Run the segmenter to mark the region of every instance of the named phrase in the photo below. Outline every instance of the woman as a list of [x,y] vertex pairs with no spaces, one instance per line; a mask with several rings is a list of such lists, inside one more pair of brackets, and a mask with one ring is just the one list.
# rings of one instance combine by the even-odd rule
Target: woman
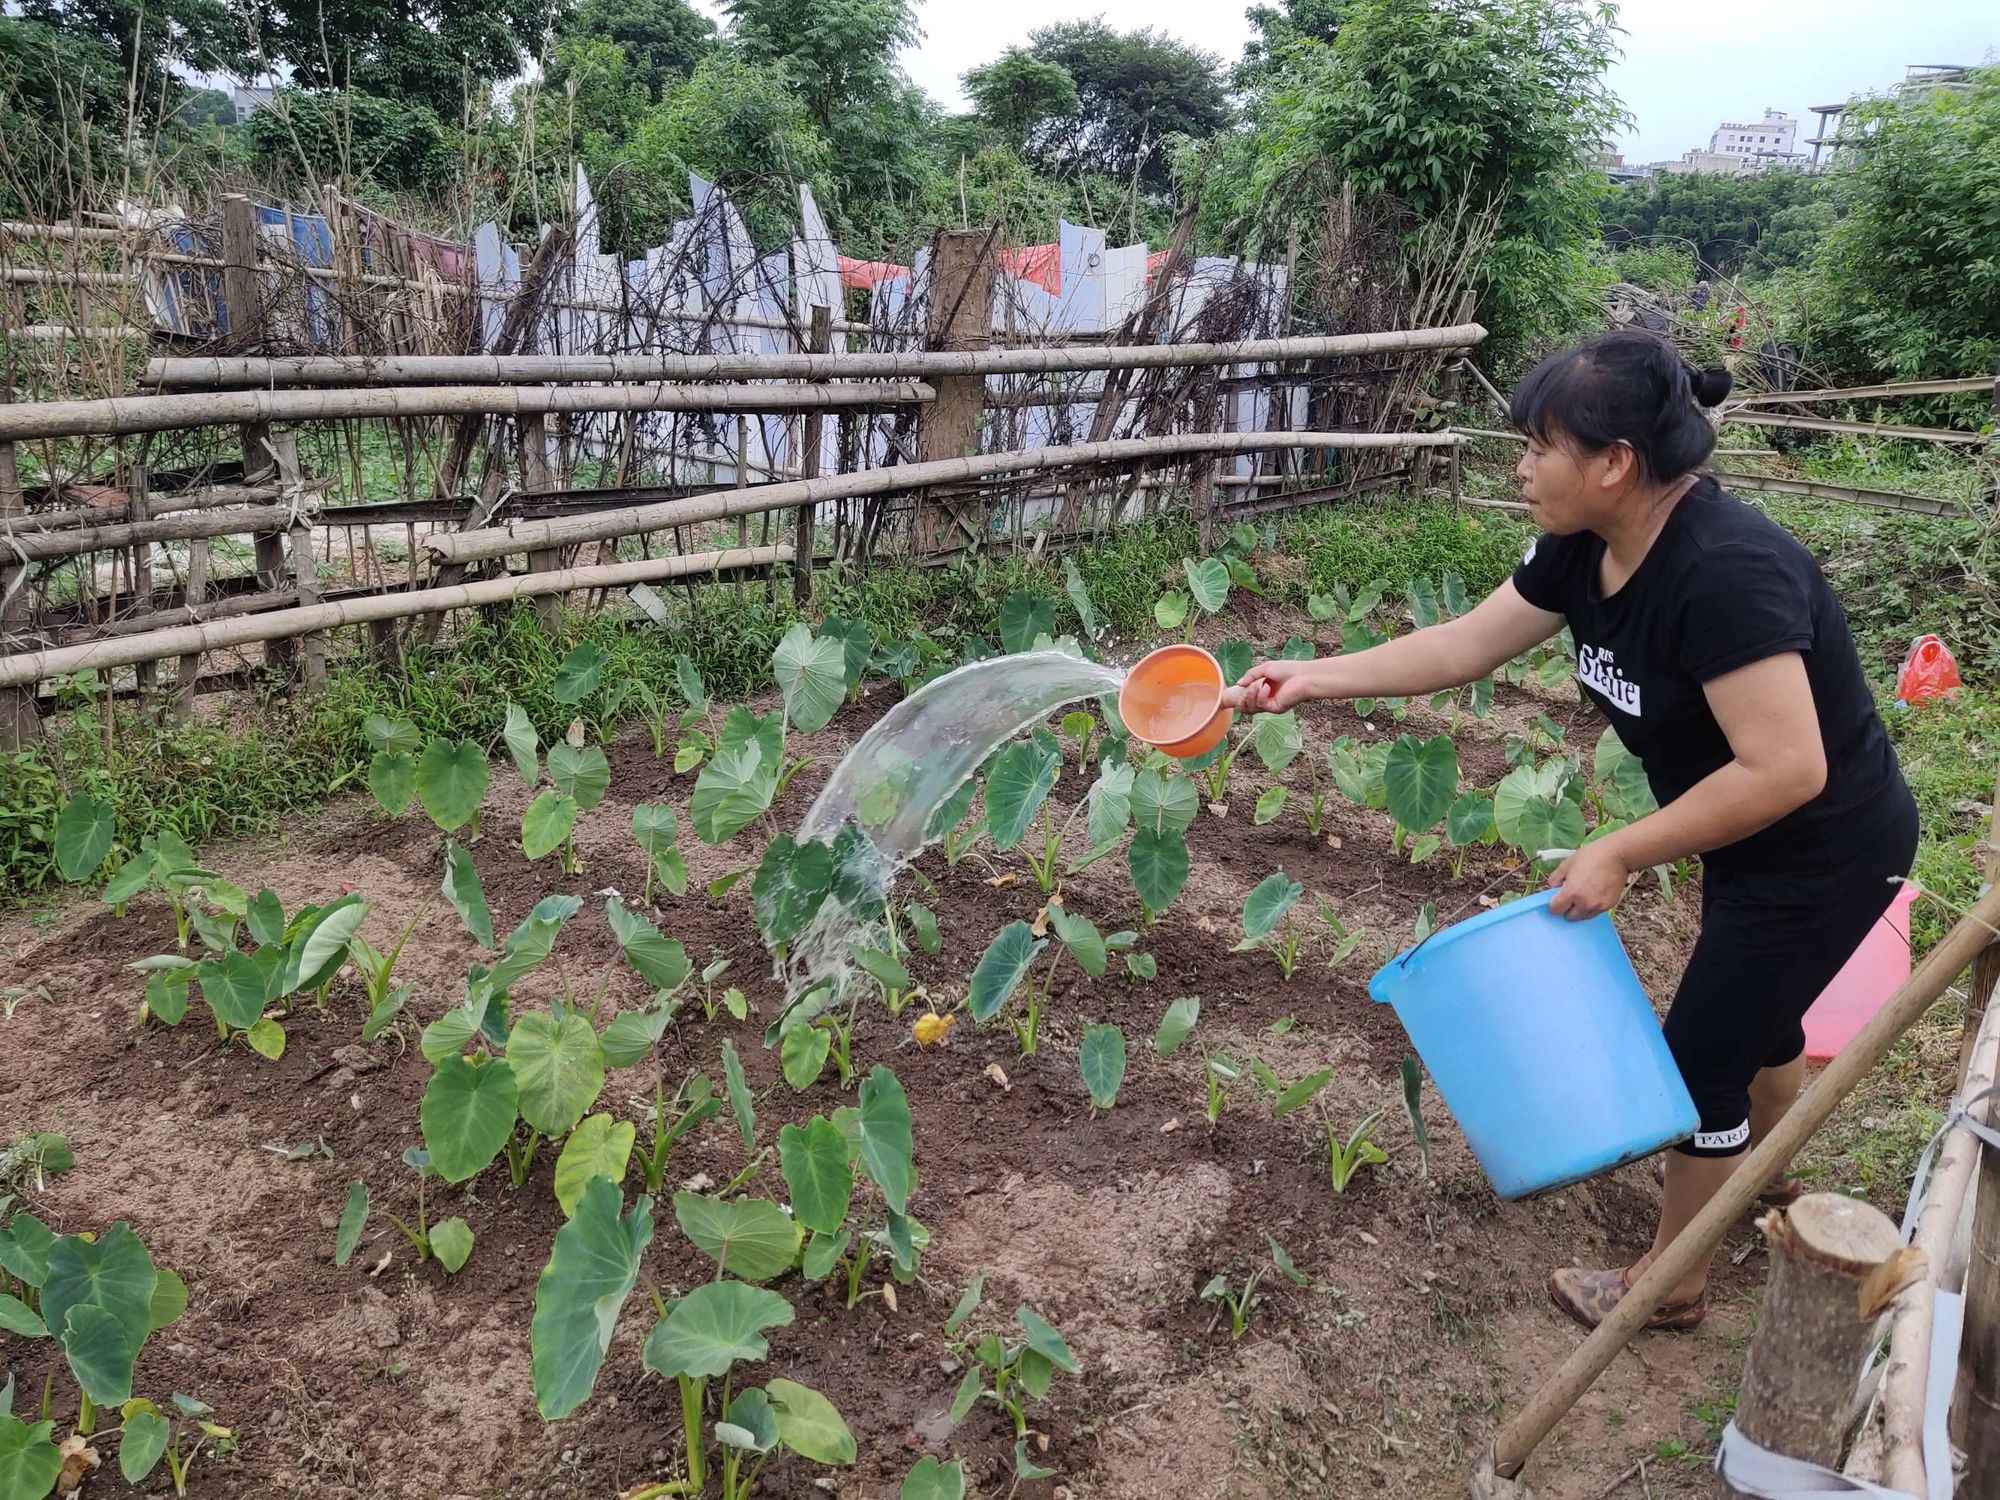
[[[1578,921],[1614,907],[1635,873],[1691,855],[1703,855],[1702,930],[1665,1022],[1665,1036],[1700,1114],[1699,1132],[1667,1155],[1660,1221],[1651,1249],[1627,1268],[1556,1270],[1548,1286],[1560,1308],[1595,1327],[1789,1108],[1804,1078],[1802,1015],[1881,916],[1914,854],[1918,818],[1867,685],[1841,609],[1810,554],[1783,529],[1699,472],[1715,442],[1700,406],[1715,406],[1730,388],[1725,371],[1691,371],[1663,338],[1637,330],[1609,333],[1543,361],[1513,394],[1510,417],[1530,442],[1516,473],[1541,535],[1510,578],[1467,615],[1349,656],[1256,665],[1227,696],[1248,712],[1283,711],[1311,699],[1414,697],[1472,682],[1569,626],[1577,646],[1577,679],[1645,768],[1660,809],[1584,846],[1554,870],[1551,910]],[[1705,1316],[1706,1259],[1651,1316],[1651,1328],[1691,1329]],[[1797,1195],[1796,1179],[1774,1186],[1766,1196]]]

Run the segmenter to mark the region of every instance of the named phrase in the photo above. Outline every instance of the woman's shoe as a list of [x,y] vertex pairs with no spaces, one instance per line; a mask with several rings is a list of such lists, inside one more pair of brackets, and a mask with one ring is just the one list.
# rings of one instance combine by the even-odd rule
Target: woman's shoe
[[[1582,1325],[1594,1330],[1629,1293],[1628,1269],[1592,1270],[1572,1267],[1557,1270],[1549,1277],[1548,1288],[1554,1304]],[[1706,1315],[1705,1289],[1690,1300],[1661,1305],[1644,1324],[1648,1330],[1683,1331],[1697,1327]]]

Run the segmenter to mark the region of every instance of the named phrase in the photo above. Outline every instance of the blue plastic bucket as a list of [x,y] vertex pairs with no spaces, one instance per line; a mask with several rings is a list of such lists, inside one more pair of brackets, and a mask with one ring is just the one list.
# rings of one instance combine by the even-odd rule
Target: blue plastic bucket
[[1574,922],[1550,912],[1547,890],[1452,925],[1383,967],[1369,983],[1372,998],[1391,1004],[1497,1193],[1510,1200],[1580,1181],[1690,1137],[1697,1128],[1698,1114],[1672,1058],[1655,1015],[1608,915]]

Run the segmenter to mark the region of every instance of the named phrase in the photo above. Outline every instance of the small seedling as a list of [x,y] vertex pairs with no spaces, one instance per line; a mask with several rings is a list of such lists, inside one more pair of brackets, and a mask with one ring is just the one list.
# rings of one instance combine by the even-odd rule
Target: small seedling
[[118,1459],[121,1475],[131,1484],[140,1485],[164,1457],[168,1466],[176,1497],[185,1496],[188,1473],[205,1446],[211,1444],[216,1457],[225,1457],[234,1452],[238,1442],[233,1431],[206,1419],[214,1413],[207,1404],[178,1393],[171,1397],[172,1414],[163,1412],[151,1399],[138,1397],[122,1404]]
[[1289,981],[1297,965],[1303,940],[1292,919],[1291,910],[1303,893],[1303,886],[1280,870],[1262,880],[1249,894],[1245,901],[1243,919],[1245,936],[1232,951],[1267,950],[1273,955],[1285,980]]
[[[1082,1367],[1059,1333],[1034,1310],[1022,1305],[1014,1315],[1025,1336],[1019,1340],[1003,1340],[998,1333],[986,1332],[973,1345],[955,1345],[967,1368],[950,1406],[950,1421],[961,1422],[981,1398],[991,1399],[1012,1418],[1017,1440],[1030,1433],[1024,1406],[1027,1398],[1040,1399],[1048,1393],[1055,1370],[1077,1375]],[[944,1327],[948,1338],[954,1337],[978,1307],[983,1289],[983,1274],[968,1287]]]
[[1344,1194],[1354,1175],[1362,1166],[1378,1166],[1388,1162],[1388,1156],[1371,1138],[1373,1131],[1386,1115],[1387,1110],[1377,1110],[1361,1121],[1343,1142],[1330,1119],[1325,1122],[1329,1156],[1330,1177],[1335,1193]]
[[1207,1099],[1205,1107],[1205,1117],[1212,1128],[1216,1125],[1225,1105],[1228,1092],[1242,1077],[1242,1068],[1234,1059],[1223,1053],[1217,1053],[1208,1060],[1206,1071]]
[[1286,1250],[1268,1233],[1266,1237],[1272,1256],[1271,1265],[1260,1264],[1249,1273],[1240,1285],[1233,1283],[1227,1273],[1217,1273],[1201,1291],[1200,1300],[1221,1302],[1227,1309],[1230,1317],[1232,1340],[1240,1339],[1246,1331],[1255,1308],[1263,1301],[1257,1289],[1273,1266],[1296,1285],[1307,1285],[1308,1278],[1299,1271]]
[[653,1111],[654,1138],[651,1147],[638,1157],[647,1193],[656,1197],[663,1189],[665,1165],[673,1144],[697,1125],[719,1112],[722,1104],[709,1077],[696,1073],[683,1082],[670,1103],[663,1094],[663,1082],[656,1077]]

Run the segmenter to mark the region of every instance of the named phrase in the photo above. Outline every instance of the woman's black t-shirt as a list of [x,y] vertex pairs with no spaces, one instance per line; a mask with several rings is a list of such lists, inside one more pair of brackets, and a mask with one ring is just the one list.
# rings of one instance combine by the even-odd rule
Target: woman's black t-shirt
[[1658,802],[1667,804],[1734,758],[1707,702],[1702,684],[1756,661],[1792,651],[1802,655],[1815,703],[1827,767],[1826,785],[1816,798],[1765,829],[1704,857],[1717,868],[1767,870],[1840,866],[1873,835],[1877,812],[1908,796],[1839,603],[1809,552],[1782,527],[1704,477],[1680,500],[1637,570],[1613,596],[1601,595],[1602,540],[1591,532],[1538,538],[1512,576],[1517,591],[1533,606],[1565,616],[1576,643],[1579,682],[1643,765]]

